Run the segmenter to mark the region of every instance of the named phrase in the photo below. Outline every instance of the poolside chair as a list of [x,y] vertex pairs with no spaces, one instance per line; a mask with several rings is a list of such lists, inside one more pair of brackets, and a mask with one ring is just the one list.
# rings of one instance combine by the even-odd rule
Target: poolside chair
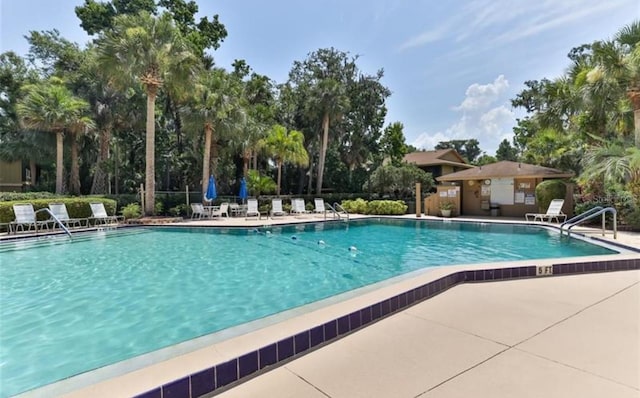
[[315,209],[311,212],[314,214],[326,214],[326,209],[324,201],[322,198],[315,198],[314,201]]
[[248,199],[247,204],[247,209],[245,217],[247,218],[252,217],[256,217],[260,218],[260,213],[258,207],[258,203],[257,199]]
[[[546,213],[526,213],[525,218],[527,221],[542,221],[548,220],[550,223],[554,218],[558,223],[560,218],[563,218],[563,222],[566,221],[567,216],[562,212],[562,208],[564,203],[564,199],[553,199],[550,204],[548,208]],[[534,219],[530,220],[530,217]]]
[[226,203],[222,203],[218,209],[213,209],[210,214],[210,218],[218,217],[220,218],[224,216],[225,217],[229,218],[229,214],[228,210],[229,206],[229,203],[225,202]]
[[103,203],[99,202],[90,203],[92,213],[92,217],[90,218],[94,220],[94,225],[107,225],[120,222],[123,218],[122,216],[118,216],[114,215],[112,216],[108,215],[105,208]]
[[282,203],[282,199],[277,198],[279,199],[272,199],[272,207],[270,211],[270,214],[272,218],[276,216],[285,216],[286,214],[287,213],[283,210]]
[[297,199],[292,199],[292,205],[291,214],[299,214],[297,215],[306,214],[309,212],[306,209],[306,207],[304,199],[299,198]]
[[209,212],[206,211],[203,204],[201,203],[191,203],[191,208],[192,212],[191,219],[197,218],[198,219],[205,218],[209,218]]
[[[51,212],[59,221],[63,225],[68,228],[75,227],[79,227],[88,226],[89,218],[70,218],[65,203],[49,203],[48,205]],[[52,217],[54,229],[56,224]]]
[[38,221],[32,204],[28,203],[29,204],[14,204],[13,209],[15,217],[15,220],[9,223],[9,233],[17,233],[19,229],[25,232],[24,226],[28,226],[27,231],[30,231],[32,226],[37,234],[39,228],[45,227],[49,230],[49,221]]

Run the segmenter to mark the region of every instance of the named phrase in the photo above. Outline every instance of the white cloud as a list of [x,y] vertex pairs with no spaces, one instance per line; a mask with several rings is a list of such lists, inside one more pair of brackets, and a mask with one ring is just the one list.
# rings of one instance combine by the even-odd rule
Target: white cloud
[[485,109],[491,105],[502,94],[506,91],[509,86],[509,82],[505,79],[504,75],[499,75],[494,81],[493,83],[482,85],[475,83],[469,86],[466,91],[466,97],[460,105],[454,108],[456,110],[461,110],[467,112],[472,112]]
[[434,148],[439,142],[460,139],[477,139],[480,143],[480,148],[489,154],[493,154],[504,137],[510,140],[512,135],[512,129],[515,124],[515,115],[501,97],[509,86],[508,81],[502,74],[495,79],[493,83],[485,84],[474,83],[467,88],[465,97],[460,106],[452,108],[454,111],[462,113],[457,121],[444,130],[433,133],[424,132],[417,137],[411,144],[419,148],[430,149]]

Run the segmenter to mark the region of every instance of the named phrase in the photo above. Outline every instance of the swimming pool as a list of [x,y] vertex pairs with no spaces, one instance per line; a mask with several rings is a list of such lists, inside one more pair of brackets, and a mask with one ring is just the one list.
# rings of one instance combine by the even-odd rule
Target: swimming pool
[[38,244],[3,244],[0,248],[0,320],[0,383],[5,397],[73,375],[337,294],[422,268],[452,264],[605,254],[614,254],[611,250],[559,235],[545,228],[471,223],[437,223],[382,219],[375,221],[327,224],[312,224],[262,230],[168,228],[93,234],[89,238]]

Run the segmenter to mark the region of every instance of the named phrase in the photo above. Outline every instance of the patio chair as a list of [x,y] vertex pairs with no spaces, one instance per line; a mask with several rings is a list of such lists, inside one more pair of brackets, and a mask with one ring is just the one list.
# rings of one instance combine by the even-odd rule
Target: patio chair
[[270,214],[272,218],[276,216],[285,216],[286,214],[287,213],[283,210],[282,203],[282,199],[272,199],[272,207],[270,211]]
[[198,219],[205,218],[209,218],[209,213],[204,209],[204,205],[201,203],[191,203],[191,208],[192,212],[191,219],[197,218]]
[[324,201],[322,198],[315,198],[314,201],[315,209],[311,212],[314,214],[326,214],[326,209]]
[[245,217],[248,219],[250,217],[256,217],[260,218],[260,213],[258,207],[258,203],[257,199],[248,199],[247,204],[247,209]]
[[[63,225],[68,228],[75,227],[79,227],[88,226],[89,218],[70,218],[65,203],[49,203],[48,205],[51,212],[59,221]],[[56,224],[52,217],[54,229]]]
[[306,207],[304,199],[299,198],[297,199],[292,199],[292,205],[291,214],[299,214],[297,215],[306,214],[309,212],[306,209]]
[[220,218],[224,216],[225,217],[229,218],[229,213],[228,211],[229,207],[229,203],[225,202],[226,203],[222,203],[218,209],[215,209],[211,211],[210,216],[211,218],[218,217]]
[[103,203],[99,202],[90,203],[92,213],[92,217],[90,218],[94,220],[94,225],[108,225],[113,223],[117,223],[116,224],[124,219],[122,216],[118,216],[114,215],[112,216],[107,213]]
[[[564,199],[553,199],[550,204],[548,208],[546,213],[526,213],[524,218],[528,221],[543,221],[548,220],[550,223],[554,218],[558,223],[560,218],[563,218],[563,222],[566,221],[567,216],[562,212],[562,208],[564,203]],[[533,217],[533,220],[530,220],[530,217]]]
[[[17,233],[19,229],[25,232],[30,231],[32,226],[37,234],[39,228],[46,227],[49,231],[49,221],[38,221],[32,203],[26,204],[14,204],[13,209],[15,217],[15,220],[9,223],[9,233]],[[25,226],[29,226],[27,230],[24,229]]]

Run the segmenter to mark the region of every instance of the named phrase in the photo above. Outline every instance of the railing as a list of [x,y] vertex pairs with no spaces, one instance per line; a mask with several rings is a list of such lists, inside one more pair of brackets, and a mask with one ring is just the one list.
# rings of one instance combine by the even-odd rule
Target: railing
[[[333,218],[336,219],[340,220],[341,218],[340,214],[339,213],[333,206],[328,203],[325,203],[325,210],[328,210],[326,209],[330,210],[333,215]],[[327,212],[325,211],[324,218],[326,221],[327,213]]]
[[616,209],[612,207],[602,208],[600,205],[585,212],[566,221],[560,225],[560,231],[562,235],[565,225],[566,227],[566,231],[568,236],[570,236],[571,228],[596,217],[601,215],[602,219],[602,236],[605,236],[606,226],[606,213],[611,213],[613,216],[613,238],[617,240],[617,213]]
[[[34,212],[36,214],[43,211],[49,214],[52,219],[59,225],[64,232],[68,235],[71,240],[72,236],[70,232],[66,226],[64,226],[62,222],[47,208],[42,208]],[[37,227],[36,230],[37,232]]]
[[333,205],[333,207],[338,213],[338,215],[346,215],[346,220],[348,223],[349,219],[349,214],[339,203],[335,202]]

